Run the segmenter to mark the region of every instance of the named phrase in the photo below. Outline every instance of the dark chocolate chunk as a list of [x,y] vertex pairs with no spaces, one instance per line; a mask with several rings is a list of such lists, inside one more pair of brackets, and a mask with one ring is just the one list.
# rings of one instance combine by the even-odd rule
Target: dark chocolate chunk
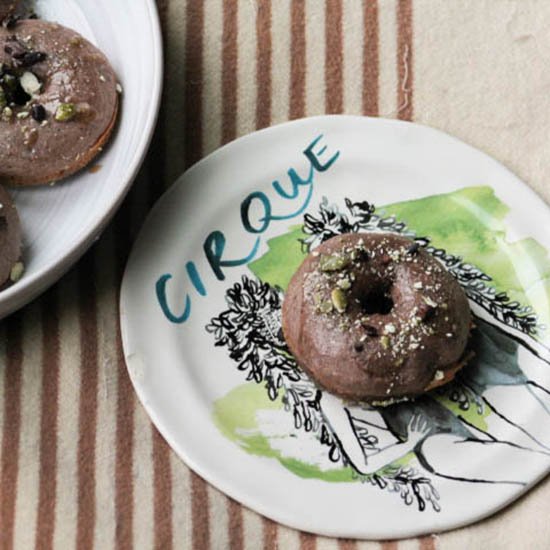
[[41,62],[45,60],[47,56],[44,52],[32,51],[25,53],[21,60],[21,65],[24,67],[29,67],[37,63]]
[[359,353],[360,352],[364,351],[364,346],[361,342],[358,342],[354,343],[354,350]]
[[3,28],[10,29],[12,29],[17,23],[19,19],[19,17],[12,14],[11,14],[6,17],[3,20],[1,24]]
[[0,85],[4,92],[8,104],[14,103],[20,106],[25,105],[30,100],[30,96],[25,92],[21,86],[19,78],[9,72],[5,72],[0,79]]
[[369,256],[368,252],[364,249],[363,248],[355,249],[356,259],[361,262],[365,262],[369,260]]
[[31,109],[31,115],[34,120],[38,122],[42,122],[46,117],[46,111],[43,105],[39,104],[34,104]]
[[378,331],[377,328],[372,325],[367,324],[363,326],[367,335],[372,336],[376,336],[378,335]]
[[418,306],[418,315],[422,321],[426,322],[432,319],[435,313],[435,308],[425,303],[423,303]]
[[18,60],[23,58],[28,51],[23,45],[16,40],[14,40],[4,45],[4,52],[10,55],[15,59]]
[[419,243],[415,242],[414,242],[406,249],[407,254],[414,255],[417,253],[420,247]]

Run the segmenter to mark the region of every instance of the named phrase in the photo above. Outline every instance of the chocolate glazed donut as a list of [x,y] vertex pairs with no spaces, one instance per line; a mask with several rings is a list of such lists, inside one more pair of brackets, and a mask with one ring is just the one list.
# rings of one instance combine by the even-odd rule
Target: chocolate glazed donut
[[283,330],[286,341],[297,362],[322,387],[345,398],[369,401],[376,404],[388,404],[397,400],[418,395],[452,379],[465,362],[471,319],[467,298],[460,286],[441,264],[410,239],[393,234],[370,233],[341,235],[326,241],[308,256],[293,277],[288,287],[283,305]]
[[82,168],[99,152],[111,135],[117,117],[118,99],[116,76],[106,57],[94,46],[77,33],[58,24],[37,20],[22,20],[7,28],[0,27],[0,183],[12,185],[32,185],[50,183],[68,176]]
[[19,261],[21,254],[21,229],[18,215],[15,207],[7,191],[0,185],[0,289],[16,281],[21,277],[23,270],[23,264]]

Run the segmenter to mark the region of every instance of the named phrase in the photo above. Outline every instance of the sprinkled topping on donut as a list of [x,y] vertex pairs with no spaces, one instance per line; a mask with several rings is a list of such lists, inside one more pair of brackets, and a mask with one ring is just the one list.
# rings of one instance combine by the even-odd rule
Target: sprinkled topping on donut
[[400,397],[421,394],[433,381],[436,370],[445,372],[455,366],[464,354],[470,327],[470,315],[467,300],[460,286],[438,261],[424,250],[419,242],[394,234],[343,234],[324,243],[306,259],[290,283],[283,307],[283,326],[288,345],[300,364],[323,386],[341,395],[354,398],[377,399],[388,396]]
[[117,116],[119,96],[115,74],[105,56],[94,46],[75,32],[56,23],[26,19],[13,21],[0,27],[0,182],[12,185],[24,185],[43,184],[63,178],[83,167],[98,153],[111,134]]

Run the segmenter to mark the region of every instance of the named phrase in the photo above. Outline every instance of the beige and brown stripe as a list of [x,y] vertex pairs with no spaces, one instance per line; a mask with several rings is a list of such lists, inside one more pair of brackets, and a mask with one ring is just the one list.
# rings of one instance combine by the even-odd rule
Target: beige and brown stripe
[[40,453],[39,457],[40,469],[40,480],[36,537],[36,544],[40,543],[42,548],[49,549],[53,547],[54,508],[50,504],[56,500],[56,477],[50,474],[55,471],[57,460],[57,442],[56,438],[58,411],[60,347],[59,338],[59,325],[57,295],[55,288],[42,301],[42,324],[43,328],[42,345],[43,362],[41,386],[41,394]]
[[[136,398],[125,370],[118,325],[118,292],[124,264],[140,223],[151,204],[183,170],[219,146],[256,128],[317,113],[345,113],[422,120],[451,128],[460,115],[447,115],[462,108],[460,101],[445,104],[447,96],[478,98],[482,117],[486,91],[499,83],[487,72],[477,93],[464,67],[491,67],[495,62],[480,33],[491,22],[491,47],[500,52],[498,71],[535,65],[539,71],[522,71],[530,86],[505,97],[530,101],[526,89],[536,96],[528,107],[545,122],[550,100],[537,92],[544,65],[536,53],[550,48],[543,23],[550,15],[550,8],[533,0],[505,3],[477,0],[440,4],[437,11],[425,0],[157,0],[165,41],[166,76],[161,115],[150,153],[131,194],[111,226],[75,269],[39,300],[0,324],[0,548],[80,548],[182,548],[394,550],[479,548],[484,547],[515,548],[534,540],[530,547],[545,547],[550,528],[541,516],[550,488],[546,482],[511,510],[481,524],[441,536],[382,542],[335,540],[295,531],[249,511],[208,485],[179,460],[150,423]],[[518,127],[543,151],[543,132],[533,128],[533,117],[506,111],[508,117],[519,117]],[[542,184],[545,170],[526,160],[525,168],[548,199],[550,190]],[[481,144],[492,143],[486,126],[463,136]],[[435,110],[431,107],[434,96],[443,106]],[[450,54],[433,57],[434,47]],[[523,162],[514,155],[513,162],[521,168]],[[445,78],[455,85],[447,89]],[[440,37],[452,37],[448,44]],[[522,527],[532,525],[529,534]]]

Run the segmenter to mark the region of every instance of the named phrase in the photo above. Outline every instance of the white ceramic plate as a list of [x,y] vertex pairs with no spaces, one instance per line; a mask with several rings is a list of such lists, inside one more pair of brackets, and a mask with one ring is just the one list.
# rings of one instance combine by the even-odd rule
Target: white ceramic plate
[[[190,169],[154,207],[137,241],[125,273],[121,298],[121,322],[126,361],[135,389],[157,427],[179,455],[204,478],[245,505],[284,524],[323,535],[387,539],[443,530],[473,522],[503,507],[539,480],[550,468],[550,370],[548,342],[550,250],[549,209],[532,191],[496,161],[443,133],[422,126],[390,120],[333,116],[300,120],[258,132],[223,147]],[[346,231],[397,231],[416,235],[459,278],[470,298],[477,325],[473,342],[476,358],[461,374],[460,381],[419,401],[378,410],[349,405],[316,388],[294,365],[280,336],[280,305],[287,282],[307,252],[329,236]]]
[[36,3],[37,11],[44,19],[61,23],[78,31],[102,49],[114,67],[124,91],[118,126],[111,141],[96,163],[101,165],[101,169],[93,174],[85,170],[52,188],[48,187],[13,192],[23,226],[25,275],[17,284],[0,293],[0,318],[28,302],[59,278],[84,252],[99,235],[116,210],[129,189],[143,159],[153,131],[158,111],[162,80],[162,44],[156,9],[153,0],[40,0]]

